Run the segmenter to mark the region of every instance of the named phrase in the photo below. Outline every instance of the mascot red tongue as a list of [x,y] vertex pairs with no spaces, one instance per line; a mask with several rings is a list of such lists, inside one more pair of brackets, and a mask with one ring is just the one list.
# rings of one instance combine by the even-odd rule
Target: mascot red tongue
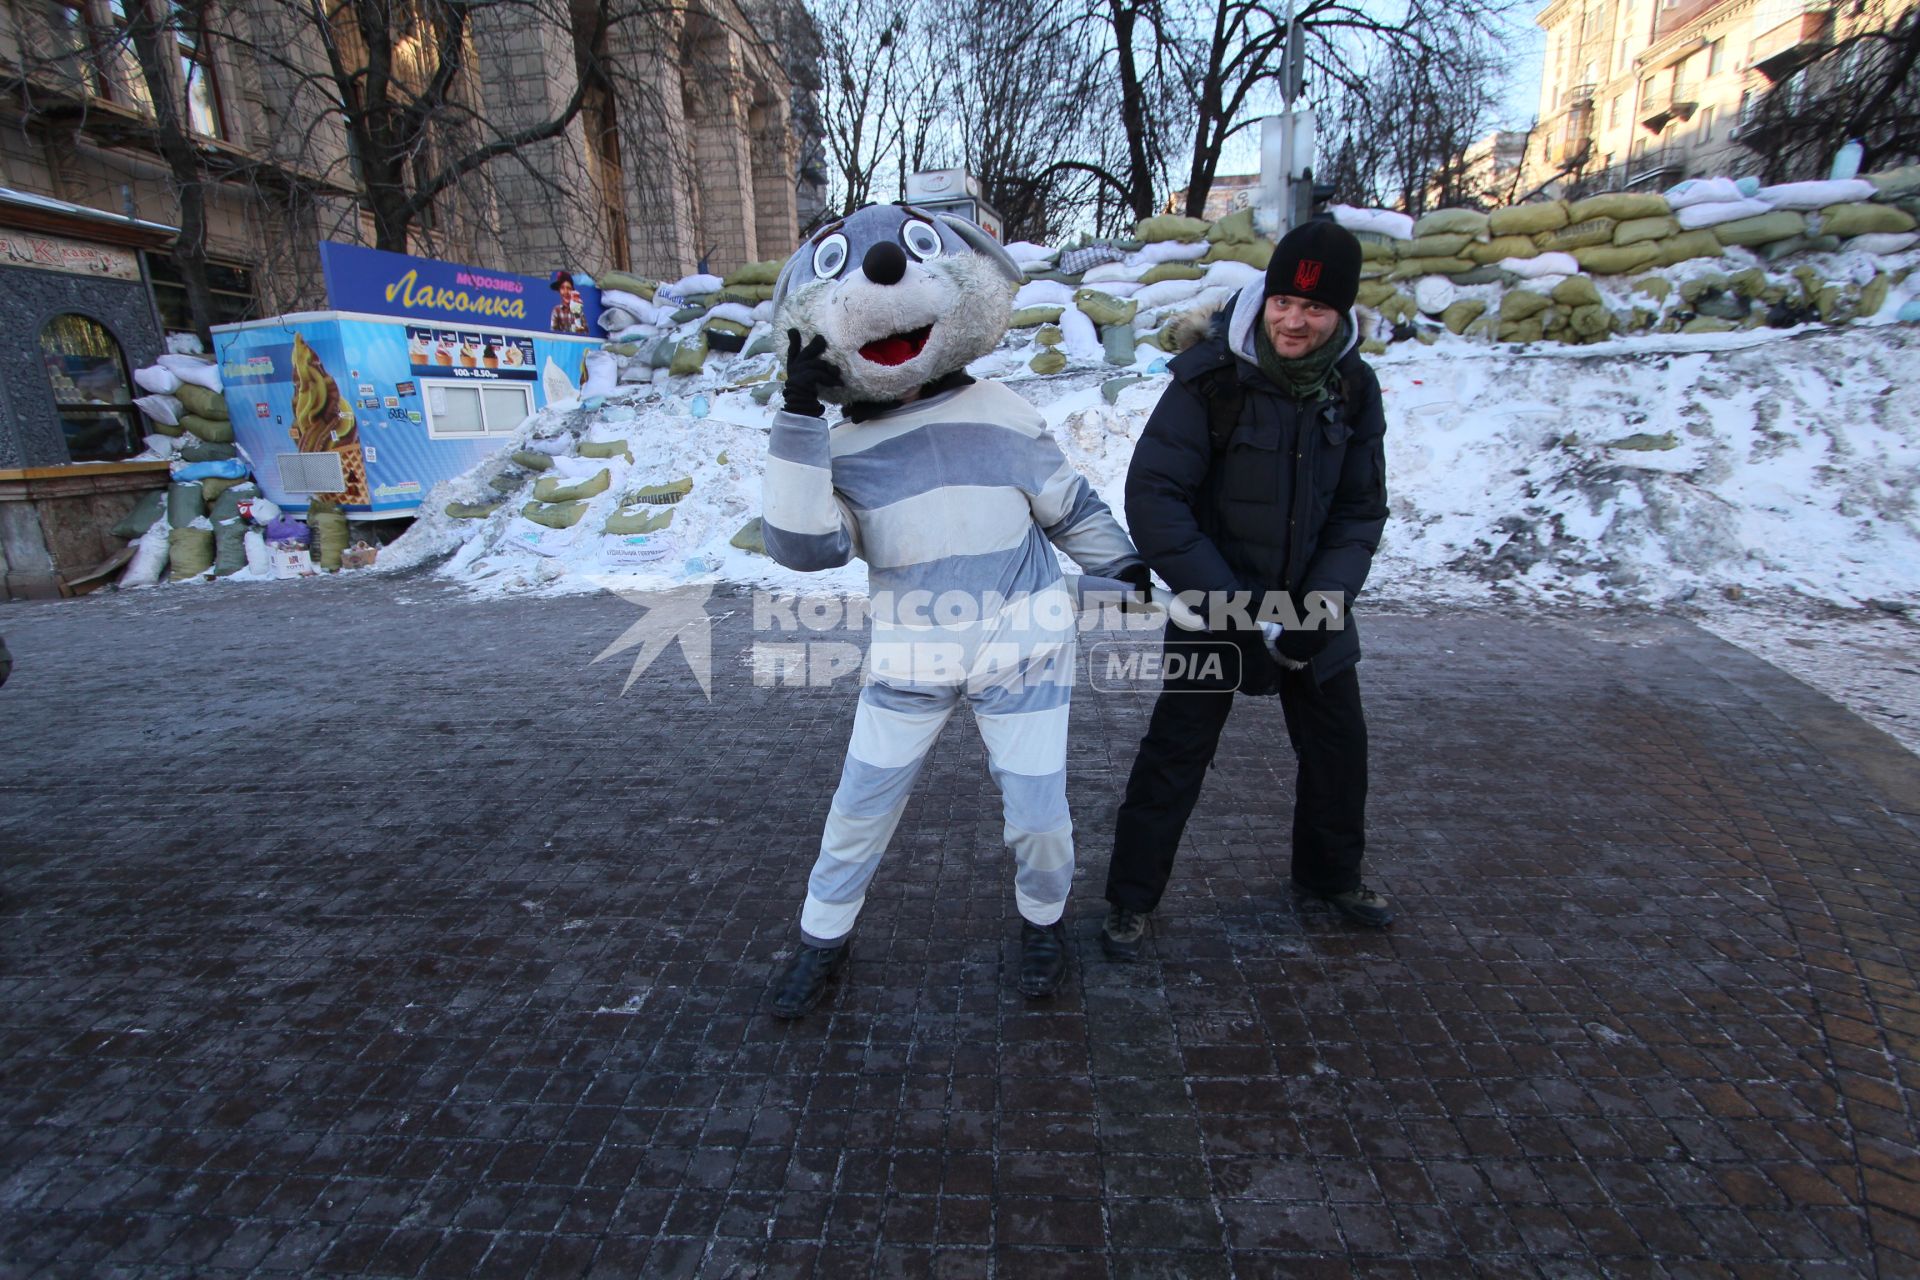
[[[952,712],[965,705],[976,719],[1003,797],[1002,829],[1014,863],[1014,900],[1024,922],[1017,985],[1030,998],[1051,996],[1065,971],[1067,947],[1060,923],[1073,875],[1073,831],[1066,796],[1066,746],[1076,640],[1074,599],[1055,548],[1093,574],[1145,587],[1147,570],[1109,510],[1062,454],[1041,414],[1013,390],[968,376],[966,365],[993,351],[1006,331],[1020,271],[984,230],[961,219],[904,206],[870,206],[821,229],[787,261],[775,290],[775,329],[788,353],[782,410],[774,418],[765,462],[762,525],[767,554],[790,570],[830,570],[859,556],[868,562],[870,650],[845,765],[832,800],[800,917],[800,943],[775,982],[770,1006],[778,1017],[799,1017],[818,1003],[843,967],[858,914],[926,756]],[[968,904],[993,896],[984,886],[955,885]],[[844,401],[847,420],[829,427],[825,403]],[[951,877],[969,877],[972,851],[949,863]],[[930,626],[921,597],[942,602]]]

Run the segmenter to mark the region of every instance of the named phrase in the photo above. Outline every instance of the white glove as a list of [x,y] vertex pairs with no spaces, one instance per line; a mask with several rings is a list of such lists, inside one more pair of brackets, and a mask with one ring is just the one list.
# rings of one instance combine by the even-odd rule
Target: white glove
[[1284,629],[1280,624],[1261,620],[1258,625],[1262,631],[1266,648],[1274,661],[1287,670],[1296,670],[1304,668],[1307,664],[1289,658],[1281,654],[1277,646]]

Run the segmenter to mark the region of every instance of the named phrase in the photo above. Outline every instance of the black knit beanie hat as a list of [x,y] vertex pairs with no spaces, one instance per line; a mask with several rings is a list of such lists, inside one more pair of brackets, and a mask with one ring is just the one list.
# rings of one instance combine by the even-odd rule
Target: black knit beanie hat
[[1282,294],[1313,299],[1344,313],[1355,304],[1362,262],[1361,246],[1353,234],[1330,219],[1320,219],[1304,223],[1288,232],[1276,247],[1266,272],[1265,293],[1268,297]]

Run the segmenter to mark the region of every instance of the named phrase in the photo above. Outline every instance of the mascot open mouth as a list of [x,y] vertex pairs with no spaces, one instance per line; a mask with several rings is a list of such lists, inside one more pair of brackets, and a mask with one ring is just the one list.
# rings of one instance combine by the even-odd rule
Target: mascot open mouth
[[930,336],[933,325],[929,324],[913,330],[890,335],[867,343],[859,349],[860,357],[872,363],[885,366],[898,366],[918,356],[924,348]]

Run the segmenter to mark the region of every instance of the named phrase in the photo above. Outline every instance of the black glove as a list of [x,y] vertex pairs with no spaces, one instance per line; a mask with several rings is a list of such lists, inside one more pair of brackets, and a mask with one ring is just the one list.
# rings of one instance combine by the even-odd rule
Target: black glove
[[818,395],[820,388],[839,386],[842,382],[840,372],[826,357],[827,341],[824,335],[817,335],[803,347],[800,330],[789,329],[789,346],[786,364],[786,379],[783,395],[786,411],[806,416],[819,417],[824,415],[824,406]]
[[[1345,623],[1342,597],[1329,591],[1325,596],[1325,618],[1315,617],[1311,626],[1287,627],[1274,646],[1279,654],[1291,661],[1307,663],[1324,650]],[[1297,594],[1292,597],[1295,618],[1306,619],[1307,611],[1303,597]]]
[[1152,584],[1150,571],[1144,563],[1129,566],[1114,575],[1115,579],[1133,587],[1137,593],[1137,598],[1122,600],[1121,607],[1123,612],[1151,612]]

